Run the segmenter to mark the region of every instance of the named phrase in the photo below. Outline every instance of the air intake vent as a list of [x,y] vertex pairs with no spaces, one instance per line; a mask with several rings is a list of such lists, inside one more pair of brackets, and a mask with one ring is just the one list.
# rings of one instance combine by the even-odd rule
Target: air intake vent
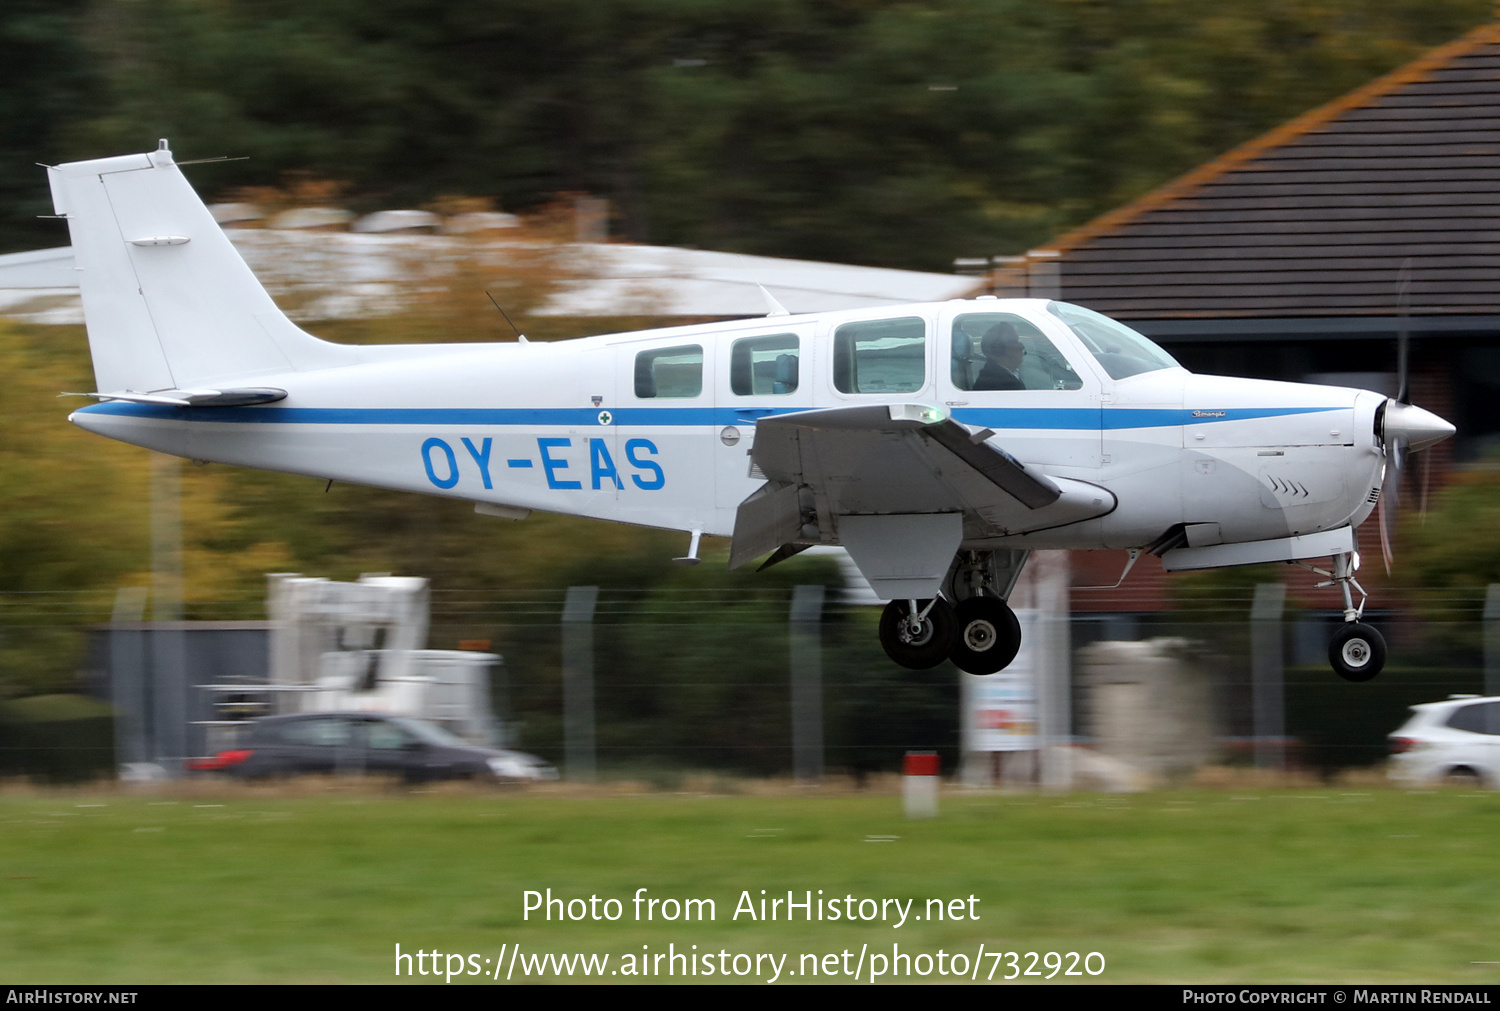
[[1379,500],[1381,492],[1381,487],[1377,485],[1372,488],[1367,497],[1367,502],[1371,504],[1377,504]]

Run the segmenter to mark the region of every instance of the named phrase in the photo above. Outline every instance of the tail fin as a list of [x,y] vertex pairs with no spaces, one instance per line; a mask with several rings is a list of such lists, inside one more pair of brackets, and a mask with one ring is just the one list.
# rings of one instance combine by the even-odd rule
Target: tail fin
[[349,349],[318,340],[297,327],[275,305],[181,173],[164,139],[156,152],[64,164],[48,169],[56,212],[68,221],[99,392],[170,390],[219,385],[273,373],[346,364]]

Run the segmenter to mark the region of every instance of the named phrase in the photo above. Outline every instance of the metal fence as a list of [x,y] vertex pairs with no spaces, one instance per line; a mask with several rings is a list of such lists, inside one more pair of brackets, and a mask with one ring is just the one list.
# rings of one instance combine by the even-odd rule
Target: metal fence
[[[958,673],[949,665],[922,672],[904,671],[886,659],[876,639],[877,608],[851,603],[834,587],[816,604],[803,589],[599,589],[587,609],[577,590],[567,588],[509,588],[489,592],[433,590],[429,644],[440,649],[486,642],[507,661],[496,708],[512,720],[513,742],[579,776],[670,778],[688,770],[813,778],[826,772],[860,775],[896,769],[905,750],[938,750],[947,769],[957,766],[961,721]],[[1341,681],[1327,668],[1326,645],[1339,613],[1259,603],[1252,588],[1201,596],[1171,611],[1133,612],[1107,591],[1076,591],[1071,621],[1071,743],[1092,746],[1132,725],[1103,701],[1135,699],[1135,732],[1142,755],[1176,722],[1190,718],[1213,742],[1211,761],[1272,764],[1326,771],[1378,762],[1410,704],[1496,689],[1500,599],[1490,587],[1470,590],[1385,589],[1381,599],[1402,602],[1401,610],[1370,610],[1366,616],[1390,642],[1390,659],[1382,676],[1363,685]],[[117,704],[150,687],[111,675],[126,640],[101,649],[96,630],[123,624],[116,594],[82,593],[0,593],[0,772],[33,772],[47,747],[24,715],[20,699],[75,694]],[[1196,709],[1174,700],[1173,689],[1103,690],[1080,666],[1098,642],[1166,642],[1185,661]],[[264,621],[263,601],[248,598],[188,605],[188,618],[200,622]],[[248,641],[227,648],[249,666],[262,662]],[[187,685],[209,677],[187,658],[179,675]],[[78,745],[75,732],[68,747],[91,747],[114,762],[114,743]]]

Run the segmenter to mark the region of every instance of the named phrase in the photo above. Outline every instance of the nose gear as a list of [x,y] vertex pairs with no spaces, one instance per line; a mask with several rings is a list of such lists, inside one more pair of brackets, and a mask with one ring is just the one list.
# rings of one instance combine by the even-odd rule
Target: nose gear
[[[1360,559],[1357,552],[1334,554],[1332,572],[1299,561],[1303,567],[1328,578],[1315,585],[1320,588],[1337,585],[1342,594],[1345,623],[1333,636],[1329,648],[1329,661],[1335,672],[1344,679],[1356,682],[1368,681],[1380,673],[1386,661],[1387,648],[1381,632],[1361,620],[1368,595],[1353,574],[1359,569]],[[1357,590],[1360,601],[1355,605],[1353,594]]]

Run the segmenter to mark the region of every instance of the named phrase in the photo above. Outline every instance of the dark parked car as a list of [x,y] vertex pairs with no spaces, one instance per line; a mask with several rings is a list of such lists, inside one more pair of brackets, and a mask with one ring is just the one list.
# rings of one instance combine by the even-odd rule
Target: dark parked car
[[537,758],[523,753],[468,744],[433,723],[417,719],[373,713],[320,713],[263,718],[253,721],[243,746],[188,763],[190,768],[200,771],[217,771],[245,779],[302,774],[362,773],[399,776],[411,782],[441,779],[556,780],[556,769]]

